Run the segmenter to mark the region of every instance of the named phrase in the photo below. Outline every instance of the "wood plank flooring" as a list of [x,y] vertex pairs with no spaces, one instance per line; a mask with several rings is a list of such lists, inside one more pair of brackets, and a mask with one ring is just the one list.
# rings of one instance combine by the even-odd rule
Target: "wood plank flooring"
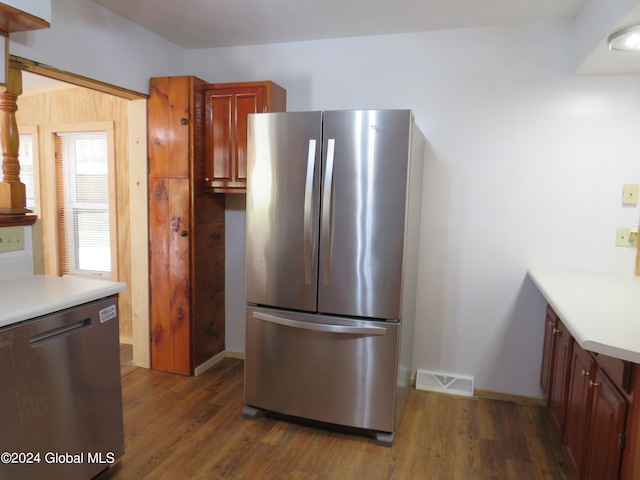
[[545,409],[539,406],[482,398],[469,398],[412,390],[392,448],[379,446],[369,437],[322,429],[265,417],[255,420],[243,420],[243,364],[242,360],[226,359],[200,377],[186,377],[137,368],[122,375],[126,454],[112,468],[99,475],[97,479],[286,479],[303,480],[462,479],[573,480],[562,446],[554,433]]

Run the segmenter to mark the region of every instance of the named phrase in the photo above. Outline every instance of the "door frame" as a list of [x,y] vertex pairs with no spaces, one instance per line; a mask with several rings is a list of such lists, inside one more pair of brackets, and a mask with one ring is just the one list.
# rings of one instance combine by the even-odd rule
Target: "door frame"
[[133,365],[150,369],[150,349],[148,263],[148,255],[140,255],[135,246],[144,245],[146,252],[148,244],[148,184],[147,161],[147,95],[61,70],[23,58],[8,54],[8,68],[25,71],[129,100],[128,119],[129,184],[130,206],[129,226],[131,239],[131,252],[130,256],[131,282],[128,286],[132,294]]

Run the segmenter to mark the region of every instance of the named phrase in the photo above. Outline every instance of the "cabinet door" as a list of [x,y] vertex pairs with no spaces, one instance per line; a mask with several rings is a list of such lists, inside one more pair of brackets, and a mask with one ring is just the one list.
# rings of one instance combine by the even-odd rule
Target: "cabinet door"
[[155,178],[151,177],[149,181],[150,196],[149,200],[150,260],[150,285],[151,353],[151,365],[153,369],[187,375],[191,374],[190,341],[190,285],[189,179]]
[[236,189],[244,190],[246,186],[247,158],[247,123],[249,114],[263,112],[265,107],[265,88],[261,86],[218,88],[206,91],[206,112],[205,110],[207,164],[206,168],[207,188],[222,193]]
[[570,373],[570,384],[567,401],[567,409],[565,431],[565,442],[573,468],[579,479],[582,475],[586,446],[586,437],[588,433],[592,388],[589,388],[589,380],[594,378],[596,364],[592,359],[589,354],[575,343],[573,349]]
[[585,466],[585,479],[600,480],[613,480],[618,479],[621,463],[624,441],[624,435],[626,416],[628,404],[626,400],[602,371],[598,370],[595,376],[595,381],[589,381],[590,387],[593,391],[593,396],[591,408],[590,428]]
[[553,363],[551,368],[552,372],[551,377],[551,384],[549,394],[549,406],[555,426],[561,436],[564,430],[567,404],[567,397],[569,385],[569,371],[572,353],[573,344],[573,340],[563,323],[558,319],[556,319],[552,332],[554,339]]
[[148,141],[149,151],[149,177],[160,177],[189,178],[190,126],[190,95],[192,79],[188,77],[164,77],[150,79],[150,96],[148,102],[148,127],[149,137]]
[[554,333],[557,318],[550,306],[547,306],[544,335],[543,352],[540,381],[540,387],[544,397],[548,406],[550,405],[550,397],[552,377],[555,348],[555,337]]

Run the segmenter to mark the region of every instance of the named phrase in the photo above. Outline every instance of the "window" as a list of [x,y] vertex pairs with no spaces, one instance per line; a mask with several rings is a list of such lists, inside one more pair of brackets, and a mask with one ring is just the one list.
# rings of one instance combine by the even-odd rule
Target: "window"
[[34,159],[34,148],[33,135],[29,134],[19,134],[19,152],[20,174],[20,181],[25,184],[26,196],[26,208],[27,208],[33,211],[35,208],[35,188]]
[[57,160],[58,206],[59,222],[58,226],[61,269],[62,274],[77,274],[109,277],[112,266],[109,199],[109,164],[107,132],[103,131],[94,132],[69,132],[56,134],[57,151],[56,156]]

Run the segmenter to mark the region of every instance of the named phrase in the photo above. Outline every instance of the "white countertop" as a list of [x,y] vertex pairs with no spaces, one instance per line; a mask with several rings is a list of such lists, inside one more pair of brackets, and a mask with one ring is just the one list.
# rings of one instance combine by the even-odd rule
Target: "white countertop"
[[21,321],[55,312],[115,294],[126,289],[126,283],[75,276],[66,276],[60,277],[29,274],[8,279],[0,280],[0,327],[10,325]]
[[584,349],[640,364],[640,277],[628,275],[532,269],[527,273],[577,342]]

